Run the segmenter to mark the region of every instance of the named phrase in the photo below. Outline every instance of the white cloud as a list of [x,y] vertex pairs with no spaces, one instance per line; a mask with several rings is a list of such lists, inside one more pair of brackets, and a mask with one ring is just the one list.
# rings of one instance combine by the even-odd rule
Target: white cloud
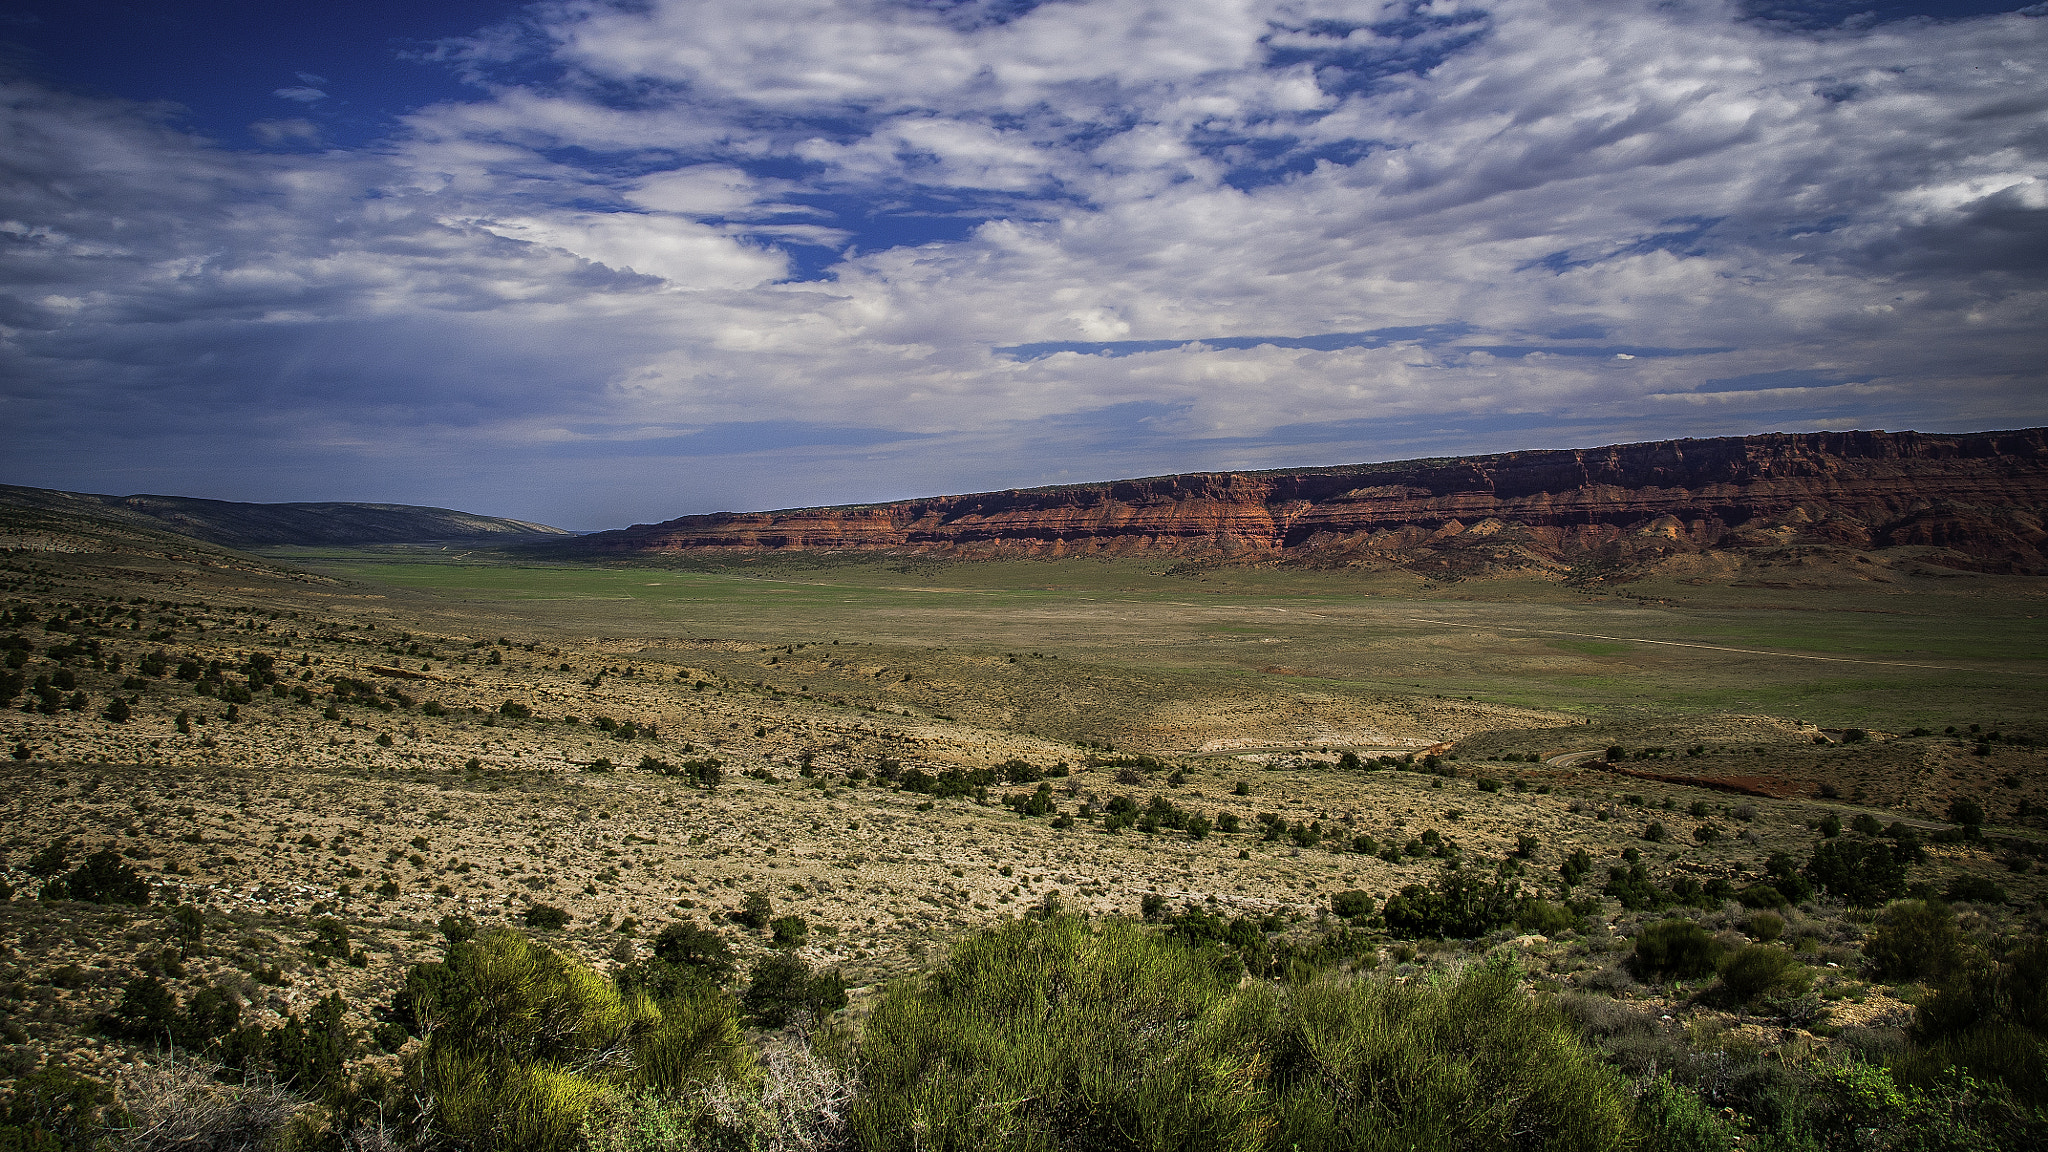
[[250,133],[262,143],[274,146],[293,143],[317,144],[321,138],[320,128],[311,121],[303,118],[268,119],[252,122],[249,126]]
[[[713,478],[737,505],[875,496],[836,489],[851,449],[815,448],[712,471],[658,451],[690,430],[789,421],[918,433],[914,475],[956,486],[1294,460],[1309,449],[1357,456],[1495,446],[1516,427],[1588,440],[1795,424],[1819,405],[1877,427],[2007,425],[2048,419],[2037,377],[2048,329],[2048,159],[2031,109],[2048,55],[2048,21],[2006,17],[1809,35],[1743,22],[1731,4],[1521,0],[1427,5],[1321,0],[1065,0],[999,20],[992,9],[862,1],[573,3],[536,9],[559,79],[532,83],[531,38],[495,31],[449,54],[486,85],[478,99],[421,110],[399,138],[355,154],[230,154],[166,130],[145,110],[18,89],[0,146],[31,179],[0,194],[8,231],[0,351],[10,409],[54,443],[209,426],[282,445],[310,437],[342,454],[454,445],[516,486],[541,475],[520,454],[631,441],[640,474]],[[1461,324],[1467,336],[1325,351],[1267,346],[1013,360],[991,350],[1019,343],[1306,335]],[[1714,393],[1706,381],[1823,365],[1845,384]],[[856,250],[819,282],[791,282],[798,257],[777,244]],[[252,124],[265,144],[318,141],[307,120]],[[913,243],[889,244],[950,212],[980,223]],[[700,506],[666,482],[642,518]],[[67,409],[57,398],[88,385],[128,399]],[[1593,355],[1465,351],[1577,343]],[[886,471],[912,457],[870,446]]]
[[292,101],[309,104],[318,102],[327,98],[327,93],[317,88],[308,86],[289,86],[276,89],[273,95]]

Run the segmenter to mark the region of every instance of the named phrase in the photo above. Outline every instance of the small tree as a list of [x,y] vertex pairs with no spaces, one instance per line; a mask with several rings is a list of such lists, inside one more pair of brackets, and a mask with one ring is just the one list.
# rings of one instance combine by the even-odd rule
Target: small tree
[[730,915],[734,921],[750,929],[759,930],[768,926],[773,916],[772,902],[765,892],[758,890],[747,892],[740,909]]
[[772,954],[755,964],[748,988],[741,998],[741,1006],[746,1015],[766,1029],[781,1029],[805,1016],[820,1018],[846,1005],[843,981],[837,972],[815,975],[801,959],[787,952]]
[[149,883],[110,849],[90,855],[82,864],[60,878],[46,882],[42,889],[43,899],[69,899],[102,904],[145,905],[151,900]]
[[801,915],[788,915],[775,918],[769,923],[772,933],[772,946],[778,949],[789,949],[803,946],[808,940],[808,924]]
[[1906,868],[1888,845],[1873,841],[1838,838],[1824,842],[1817,848],[1806,869],[1806,874],[1816,886],[1856,907],[1876,907],[1902,894],[1905,888]]

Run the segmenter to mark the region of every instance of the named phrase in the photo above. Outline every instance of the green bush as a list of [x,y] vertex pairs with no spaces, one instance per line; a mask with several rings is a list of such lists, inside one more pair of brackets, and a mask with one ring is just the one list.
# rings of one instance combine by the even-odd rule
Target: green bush
[[731,976],[734,965],[731,948],[722,935],[693,921],[686,920],[666,925],[653,941],[651,960],[689,973],[696,978],[715,985],[724,983]]
[[774,918],[770,923],[773,948],[784,949],[801,947],[808,941],[809,927],[804,917],[795,915]]
[[1744,888],[1737,893],[1736,899],[1746,907],[1754,909],[1776,909],[1786,907],[1788,902],[1785,896],[1776,886],[1766,883],[1759,883]]
[[778,953],[764,958],[754,966],[748,986],[741,998],[740,1007],[747,1017],[764,1028],[779,1029],[805,1019],[821,1020],[847,1004],[843,982],[836,971],[816,975],[799,957],[786,953]]
[[731,914],[731,919],[745,927],[755,930],[766,928],[770,923],[773,917],[772,903],[766,893],[758,890],[748,892],[744,897],[741,908]]
[[1495,962],[1428,984],[1326,979],[1290,988],[1264,983],[1244,985],[1208,951],[1121,921],[1100,925],[1058,915],[1044,920],[1011,922],[963,941],[938,973],[892,985],[868,1022],[858,1059],[863,1090],[851,1122],[857,1144],[867,1148],[1184,1148],[1188,1149],[1618,1147],[1628,1136],[1628,1100],[1618,1077],[1601,1067],[1555,1014],[1524,996],[1517,970]]
[[1550,901],[1531,897],[1521,901],[1516,914],[1515,923],[1522,931],[1551,936],[1576,928],[1579,918],[1570,909]]
[[415,1090],[426,1099],[432,1140],[482,1152],[573,1148],[592,1109],[639,1088],[673,1091],[719,1078],[745,1082],[755,1077],[755,1060],[741,1038],[732,1000],[708,985],[658,1002],[641,992],[623,992],[580,961],[507,929],[494,929],[451,947],[443,964],[419,966],[407,983],[419,992],[412,1005],[428,1041],[410,1068]]
[[1739,1142],[1740,1131],[1729,1124],[1696,1094],[1673,1083],[1668,1075],[1661,1075],[1645,1085],[1635,1104],[1635,1124],[1648,1146],[1662,1152],[1730,1152],[1742,1146]]
[[89,856],[78,867],[59,877],[45,882],[41,889],[42,899],[67,899],[104,904],[144,905],[149,902],[151,894],[148,882],[111,850],[102,850]]
[[1743,947],[1720,965],[1720,979],[1727,994],[1740,1003],[1749,1004],[1768,998],[1782,998],[1803,992],[1812,982],[1812,971],[1784,949],[1760,944],[1750,944]]
[[1452,936],[1466,938],[1479,936],[1514,920],[1520,900],[1519,886],[1510,882],[1506,868],[1496,869],[1490,878],[1482,871],[1464,868],[1455,861],[1441,870],[1434,885],[1409,884],[1387,900],[1381,912],[1389,931],[1398,937],[1415,938]]
[[1425,984],[1401,984],[1384,980],[1318,981],[1288,996],[1270,987],[1256,987],[1239,996],[1222,1018],[1238,1052],[1270,1052],[1271,1069],[1262,1095],[1273,1124],[1263,1143],[1270,1149],[1548,1148],[1592,1150],[1629,1145],[1630,1103],[1623,1083],[1585,1048],[1554,1008],[1531,1003],[1521,988],[1521,972],[1498,959]]
[[1939,980],[1957,969],[1965,956],[1966,942],[1956,924],[1954,913],[1940,902],[1909,900],[1892,904],[1880,915],[1876,929],[1862,948],[1875,976],[1894,981]]
[[2001,904],[2007,901],[2007,893],[2003,887],[1987,877],[1973,874],[1966,874],[1952,879],[1944,891],[1944,899],[1951,901],[1963,901],[1981,903]]
[[1906,866],[1890,846],[1874,840],[1835,838],[1817,847],[1806,869],[1806,875],[1817,887],[1855,907],[1876,907],[1903,894],[1906,883]]
[[1330,899],[1331,910],[1334,915],[1346,919],[1362,919],[1372,915],[1376,906],[1374,899],[1366,892],[1353,890],[1334,893]]
[[1130,923],[1112,921],[1095,930],[1078,918],[1058,916],[1005,924],[962,941],[937,973],[892,985],[865,1027],[858,1065],[864,1089],[850,1120],[858,1144],[870,1149],[1003,1147],[1017,1149],[1108,1146],[1122,1133],[1146,1132],[1156,1146],[1251,1148],[1259,1144],[1250,1062],[1219,1050],[1202,1024],[1236,983],[1193,948],[1149,935]]
[[105,1146],[99,1137],[103,1129],[121,1127],[127,1119],[112,1090],[101,1082],[79,1074],[62,1065],[53,1064],[19,1079],[0,1123],[0,1149],[12,1152],[93,1152]]
[[1697,978],[1713,972],[1722,952],[1722,946],[1710,933],[1693,921],[1673,918],[1645,927],[1635,939],[1631,965],[1639,978],[1650,979],[1662,977]]
[[1753,939],[1765,943],[1774,942],[1782,936],[1785,926],[1784,918],[1773,911],[1761,910],[1752,914],[1748,919],[1746,931]]
[[546,931],[559,931],[569,923],[570,917],[568,911],[550,905],[537,903],[524,910],[523,919],[529,928]]

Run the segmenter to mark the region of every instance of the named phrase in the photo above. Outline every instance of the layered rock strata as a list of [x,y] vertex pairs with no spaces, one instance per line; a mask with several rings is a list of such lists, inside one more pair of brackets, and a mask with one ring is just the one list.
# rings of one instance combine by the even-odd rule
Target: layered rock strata
[[1858,431],[1674,440],[1593,448],[1244,473],[1203,473],[910,500],[886,504],[690,516],[581,538],[569,546],[586,554],[676,553],[702,549],[926,551],[965,555],[1127,553],[1341,559],[1377,554],[1489,556],[1488,564],[1559,563],[1604,555],[1768,548],[1813,542],[1858,550],[1917,545],[1941,552],[1958,566],[2010,572],[2048,572],[2048,428],[1964,434]]

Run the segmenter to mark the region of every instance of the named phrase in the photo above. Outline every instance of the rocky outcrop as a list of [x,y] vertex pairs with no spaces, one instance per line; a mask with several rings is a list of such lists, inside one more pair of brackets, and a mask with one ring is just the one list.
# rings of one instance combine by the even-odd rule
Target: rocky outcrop
[[1862,550],[1908,545],[1929,549],[1954,566],[2006,572],[2048,572],[2048,428],[1953,435],[1859,431],[1676,440],[1604,447],[1265,472],[1192,474],[912,500],[886,504],[701,515],[582,537],[563,546],[585,555],[672,553],[706,549],[922,551],[962,555],[1156,553],[1343,563],[1385,558],[1447,570],[1566,566],[1715,550],[1749,551],[1813,545]]

